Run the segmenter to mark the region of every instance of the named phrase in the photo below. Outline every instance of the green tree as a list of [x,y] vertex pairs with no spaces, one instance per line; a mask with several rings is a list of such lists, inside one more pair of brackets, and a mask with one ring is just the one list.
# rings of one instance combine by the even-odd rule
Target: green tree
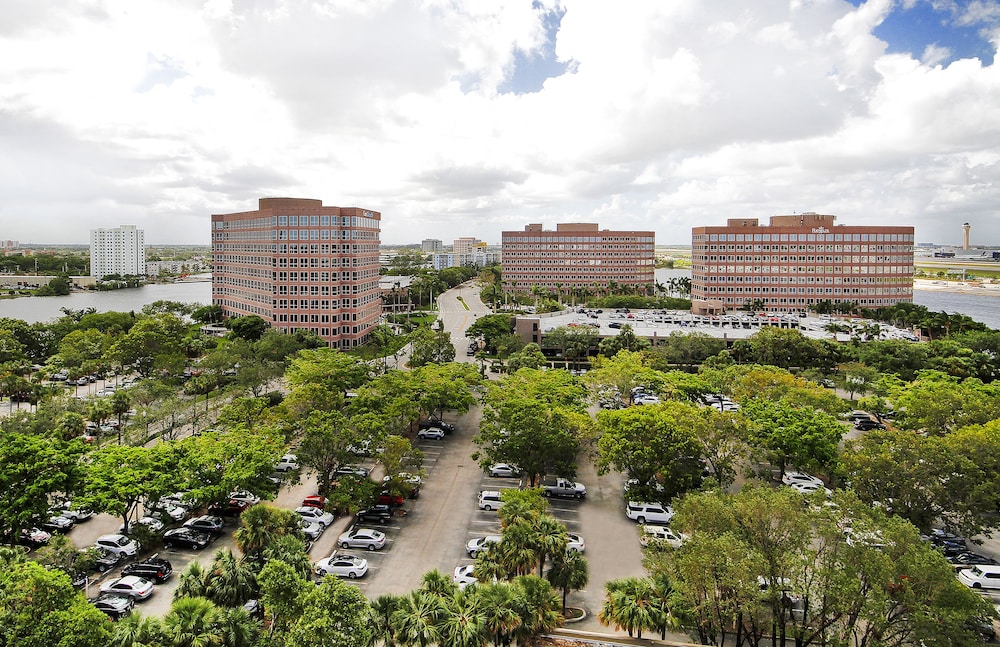
[[795,408],[786,403],[760,400],[752,400],[745,403],[740,412],[753,424],[749,426],[748,439],[751,445],[764,451],[769,461],[778,466],[782,475],[789,464],[805,468],[827,470],[836,458],[838,444],[844,431],[843,425],[834,417],[810,408]]
[[588,562],[581,552],[573,550],[566,549],[560,554],[556,554],[551,567],[545,576],[554,588],[562,589],[562,607],[565,612],[568,593],[573,590],[579,590],[586,586],[589,581],[589,569]]
[[70,495],[80,490],[84,474],[81,459],[84,453],[84,445],[78,441],[68,443],[59,438],[28,435],[17,433],[0,433],[0,535],[3,543],[13,543],[15,534],[22,529],[30,526],[33,519],[45,517],[48,511],[50,498],[60,495]]
[[219,304],[212,304],[199,307],[194,309],[191,313],[191,318],[195,321],[201,324],[209,324],[221,322],[224,316],[224,309]]
[[118,337],[105,354],[105,361],[122,367],[133,367],[142,377],[149,377],[156,369],[175,373],[184,365],[184,358],[180,342],[184,338],[185,328],[183,322],[174,315],[161,314],[151,317],[142,318],[126,333]]
[[257,577],[261,592],[261,600],[270,629],[272,634],[284,635],[303,618],[309,593],[317,587],[305,579],[291,566],[280,560],[271,560],[266,562]]
[[626,350],[636,352],[648,349],[651,345],[648,339],[637,337],[631,325],[626,324],[621,327],[618,335],[602,339],[598,345],[598,352],[603,355],[608,356],[613,356],[622,350]]
[[140,503],[144,500],[155,500],[165,494],[176,490],[183,482],[177,470],[177,458],[173,448],[166,444],[160,444],[149,447],[106,445],[90,453],[81,496],[75,500],[80,505],[98,512],[105,512],[122,518],[126,533]]
[[538,369],[543,367],[547,364],[547,360],[539,345],[535,343],[529,343],[523,347],[520,351],[515,352],[509,357],[507,366],[510,372],[515,372],[523,368],[532,369]]
[[314,587],[302,596],[302,614],[289,629],[285,642],[300,647],[368,647],[374,644],[375,634],[372,624],[372,612],[368,601],[357,587],[348,585],[328,575],[320,585]]
[[222,638],[219,632],[219,626],[221,619],[221,610],[209,600],[201,597],[182,597],[173,602],[170,612],[163,618],[163,626],[171,647],[204,647],[222,644]]
[[548,581],[533,575],[526,575],[513,579],[512,584],[514,607],[520,617],[521,623],[514,633],[519,643],[528,643],[537,635],[550,632],[564,623],[559,598],[553,590]]
[[186,438],[176,444],[179,461],[178,467],[190,487],[190,496],[199,502],[213,503],[226,501],[233,490],[244,489],[260,495],[273,491],[268,478],[278,457],[282,455],[282,446],[274,435],[260,430],[249,432],[242,428],[235,428],[225,433],[203,434]]
[[111,634],[111,626],[104,614],[91,605],[72,585],[68,576],[60,571],[51,570],[23,557],[11,554],[0,557],[0,642],[11,647],[49,647],[53,645],[71,645],[83,647],[103,647],[108,644]]
[[289,535],[297,536],[299,525],[298,516],[291,510],[277,508],[264,504],[259,504],[250,507],[240,516],[240,526],[234,533],[234,539],[238,548],[248,560],[261,561],[265,550],[282,536]]
[[411,334],[411,352],[409,362],[411,368],[421,367],[428,364],[442,364],[455,361],[456,353],[455,348],[451,341],[450,333],[443,330],[432,330],[428,328],[420,328]]
[[326,495],[333,480],[333,475],[339,465],[351,462],[353,456],[352,449],[367,446],[373,449],[382,446],[382,438],[374,438],[353,427],[347,417],[338,412],[328,412],[314,411],[304,421],[302,438],[297,450],[297,456],[302,465],[316,471],[319,492]]
[[422,590],[415,590],[400,599],[398,604],[392,615],[391,622],[393,629],[394,640],[396,644],[408,647],[428,647],[439,643],[441,638],[440,621],[444,614],[444,605],[442,597]]
[[262,337],[269,327],[269,323],[262,318],[256,315],[249,315],[231,318],[228,323],[232,335],[240,339],[251,342],[259,341]]
[[597,444],[598,456],[596,464],[601,475],[613,468],[626,473],[638,483],[630,489],[629,496],[635,499],[668,502],[678,495],[698,485],[701,477],[701,447],[694,429],[702,424],[702,417],[695,406],[680,402],[669,401],[656,406],[638,406],[620,410],[598,412],[598,423],[601,433]]

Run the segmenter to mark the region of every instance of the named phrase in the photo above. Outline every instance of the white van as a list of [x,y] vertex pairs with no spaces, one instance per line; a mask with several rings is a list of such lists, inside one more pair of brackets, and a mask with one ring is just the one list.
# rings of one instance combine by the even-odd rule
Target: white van
[[632,501],[627,504],[626,511],[626,517],[641,524],[651,523],[662,524],[669,524],[674,515],[673,507],[656,503],[636,502]]
[[497,510],[503,505],[501,498],[500,491],[493,491],[485,490],[480,492],[478,499],[479,508],[486,511]]

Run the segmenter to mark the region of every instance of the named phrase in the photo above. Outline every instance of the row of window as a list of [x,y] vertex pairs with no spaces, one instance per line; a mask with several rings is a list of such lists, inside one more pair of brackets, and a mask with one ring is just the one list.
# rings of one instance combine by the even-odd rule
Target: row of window
[[912,255],[912,246],[901,244],[864,244],[842,245],[746,245],[723,245],[697,245],[692,248],[692,257],[703,257],[706,252],[721,252],[725,251],[750,253],[771,252],[832,252],[836,253],[845,252],[882,252],[905,253]]
[[[355,216],[319,215],[280,215],[275,216],[229,220],[215,220],[214,225],[216,230],[222,230],[252,228],[272,228],[276,226],[304,226],[331,226],[376,228],[380,227],[380,220],[373,217]],[[375,215],[366,211],[366,214]]]
[[706,291],[692,289],[692,294],[697,295],[722,293],[749,294],[816,294],[839,295],[912,295],[912,290],[902,287],[833,288],[791,287],[766,287],[714,286],[709,286]]
[[503,246],[519,244],[538,243],[615,243],[619,242],[636,243],[644,243],[652,246],[654,242],[654,236],[588,235],[578,236],[556,235],[542,235],[505,234],[501,237]]
[[698,234],[693,236],[693,243],[707,241],[758,242],[899,242],[913,242],[913,233],[868,233],[756,233],[752,234],[732,233],[720,233]]
[[711,255],[706,261],[705,257],[692,257],[692,264],[702,264],[718,262],[783,263],[787,262],[830,263],[881,263],[912,264],[912,255],[833,255],[820,256],[806,255],[765,255]]
[[912,285],[912,281],[909,277],[884,275],[864,276],[799,276],[777,275],[712,275],[708,276],[692,274],[692,286],[702,285],[709,283],[764,283],[787,284],[826,284],[830,285],[851,284],[891,284],[896,283],[908,285]]

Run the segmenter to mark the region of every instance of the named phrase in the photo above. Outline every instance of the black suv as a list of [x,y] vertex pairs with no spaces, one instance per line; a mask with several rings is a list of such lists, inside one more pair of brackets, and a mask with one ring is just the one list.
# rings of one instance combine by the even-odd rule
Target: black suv
[[366,509],[362,510],[357,513],[357,520],[361,522],[373,522],[383,524],[389,523],[393,515],[392,509],[387,505],[373,505]]
[[419,421],[418,425],[418,429],[422,430],[423,429],[438,428],[442,430],[447,434],[453,433],[456,429],[454,425],[445,421],[432,418]]
[[213,515],[203,515],[186,521],[183,525],[184,527],[203,532],[216,536],[222,533],[224,528],[224,523],[221,517]]
[[166,559],[159,558],[158,555],[154,555],[142,561],[126,565],[122,570],[122,576],[132,575],[137,576],[153,581],[157,583],[161,583],[169,579],[172,573],[172,563]]
[[855,428],[862,431],[868,431],[876,429],[885,429],[885,426],[883,424],[871,419],[859,419],[855,424]]

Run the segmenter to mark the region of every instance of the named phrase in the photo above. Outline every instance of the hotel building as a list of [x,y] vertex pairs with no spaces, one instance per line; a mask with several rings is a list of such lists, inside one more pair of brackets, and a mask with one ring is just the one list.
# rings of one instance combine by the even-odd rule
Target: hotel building
[[213,303],[221,306],[228,316],[256,315],[265,319],[275,328],[285,333],[308,329],[326,340],[329,346],[344,349],[364,344],[380,315],[382,306],[379,287],[380,213],[366,209],[323,206],[322,200],[291,198],[262,198],[256,211],[212,215],[213,275],[212,283]]
[[101,279],[109,275],[130,275],[141,276],[145,275],[145,254],[144,231],[139,229],[134,225],[123,225],[113,229],[92,229],[90,233],[91,276]]
[[726,226],[695,227],[692,232],[692,311],[700,315],[744,308],[781,312],[802,311],[821,301],[852,302],[866,308],[889,307],[901,302],[912,302],[914,228],[906,226],[847,226],[834,224],[835,215],[805,214],[772,216],[768,226],[761,226],[756,218],[729,219]]
[[622,231],[600,230],[596,223],[558,223],[555,231],[544,231],[541,224],[528,224],[523,231],[502,231],[501,263],[504,290],[521,293],[530,291],[533,285],[548,289],[583,288],[603,293],[612,284],[640,290],[654,284],[654,231]]

